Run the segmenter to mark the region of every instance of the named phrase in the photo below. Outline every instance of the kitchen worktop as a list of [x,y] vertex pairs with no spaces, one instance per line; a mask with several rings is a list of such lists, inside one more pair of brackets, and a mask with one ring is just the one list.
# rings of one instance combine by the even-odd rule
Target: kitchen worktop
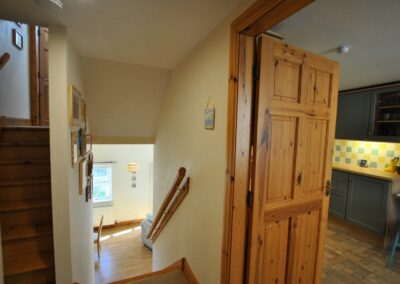
[[374,168],[365,168],[358,166],[348,164],[340,163],[333,163],[332,168],[336,170],[346,171],[351,173],[363,175],[371,177],[385,180],[393,182],[400,182],[400,175],[395,172],[396,173],[390,173],[383,170],[379,170]]

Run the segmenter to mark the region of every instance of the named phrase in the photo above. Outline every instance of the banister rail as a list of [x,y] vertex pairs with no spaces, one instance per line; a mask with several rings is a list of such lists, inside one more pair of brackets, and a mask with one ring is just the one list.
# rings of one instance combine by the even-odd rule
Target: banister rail
[[179,187],[183,180],[186,174],[186,168],[181,167],[166,197],[161,205],[159,210],[154,220],[151,228],[147,236],[150,239],[154,242],[158,237],[161,232],[173,215],[188,193],[190,184],[190,178],[187,178],[183,186],[179,190]]
[[6,53],[3,54],[0,58],[0,70],[6,65],[10,58],[10,54],[6,52]]

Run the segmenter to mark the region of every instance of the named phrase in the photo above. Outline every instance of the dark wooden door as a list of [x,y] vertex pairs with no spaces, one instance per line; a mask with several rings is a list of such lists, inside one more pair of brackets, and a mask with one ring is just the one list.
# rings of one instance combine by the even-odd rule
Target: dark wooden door
[[326,185],[330,185],[338,90],[338,64],[327,59],[268,37],[261,37],[259,44],[258,59],[260,66],[259,80],[256,84],[254,156],[253,184],[254,200],[250,232],[248,279],[248,283],[320,283],[321,278],[324,246],[328,215],[329,197],[326,193]]
[[49,125],[49,90],[48,67],[48,29],[40,26],[38,35],[39,35],[38,55],[39,61],[39,125]]

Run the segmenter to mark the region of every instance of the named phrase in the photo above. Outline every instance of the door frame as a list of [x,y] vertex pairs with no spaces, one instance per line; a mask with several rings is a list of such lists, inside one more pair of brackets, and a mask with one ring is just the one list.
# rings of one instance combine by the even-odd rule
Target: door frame
[[[232,238],[235,237],[235,244],[247,246],[246,233],[248,228],[250,211],[247,206],[247,200],[249,188],[250,172],[249,172],[251,152],[251,135],[252,119],[246,119],[244,123],[239,121],[242,117],[252,118],[252,102],[239,99],[239,82],[241,91],[252,90],[253,80],[246,80],[245,76],[249,71],[252,75],[253,70],[249,70],[249,62],[243,62],[243,56],[249,47],[244,41],[242,35],[255,41],[255,38],[316,0],[258,0],[253,4],[231,23],[230,32],[229,78],[227,136],[227,161],[224,215],[223,241],[221,261],[221,284],[236,283],[245,283],[246,250],[238,250],[236,246],[232,246]],[[251,63],[253,67],[254,58]]]

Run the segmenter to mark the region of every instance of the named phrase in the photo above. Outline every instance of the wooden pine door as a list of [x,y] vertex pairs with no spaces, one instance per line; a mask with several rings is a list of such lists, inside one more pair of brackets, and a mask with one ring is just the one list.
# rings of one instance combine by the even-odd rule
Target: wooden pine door
[[48,67],[48,28],[39,27],[39,43],[38,47],[39,67],[39,125],[49,125],[49,90]]
[[338,63],[268,37],[260,37],[258,44],[259,77],[256,83],[254,150],[252,185],[254,200],[250,228],[248,260],[248,283],[302,283],[306,284],[320,283],[323,261],[324,245],[327,223],[332,159],[336,117],[338,89]]

